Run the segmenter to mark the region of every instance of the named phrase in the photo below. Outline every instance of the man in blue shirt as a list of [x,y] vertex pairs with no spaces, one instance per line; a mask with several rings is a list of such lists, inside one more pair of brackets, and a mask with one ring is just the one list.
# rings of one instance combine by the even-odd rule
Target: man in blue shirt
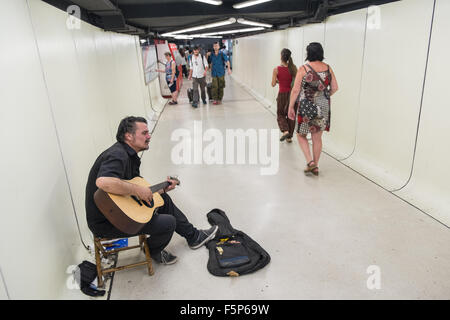
[[221,51],[219,51],[220,47],[218,42],[215,42],[213,46],[214,51],[212,53],[210,57],[211,59],[211,68],[212,84],[212,88],[213,104],[217,105],[220,104],[223,97],[223,90],[225,86],[225,68],[227,66],[228,74],[231,75],[230,63],[228,58],[226,54]]

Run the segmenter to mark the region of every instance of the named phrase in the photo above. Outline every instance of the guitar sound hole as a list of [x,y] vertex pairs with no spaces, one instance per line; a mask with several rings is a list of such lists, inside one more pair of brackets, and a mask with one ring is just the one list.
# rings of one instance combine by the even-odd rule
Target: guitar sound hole
[[141,201],[136,198],[138,197],[132,196],[130,197],[137,202],[141,207],[142,205]]
[[153,208],[154,204],[153,198],[150,203],[150,206],[148,203],[144,201],[141,202],[145,205],[145,206],[149,208]]

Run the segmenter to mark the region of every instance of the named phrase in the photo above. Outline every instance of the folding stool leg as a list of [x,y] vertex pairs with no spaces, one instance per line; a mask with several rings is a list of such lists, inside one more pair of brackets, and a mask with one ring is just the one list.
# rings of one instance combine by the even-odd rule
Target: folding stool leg
[[96,238],[94,239],[95,255],[96,263],[98,279],[98,286],[99,288],[103,288],[104,286],[102,270],[101,261],[100,251],[99,246],[101,246],[100,240]]
[[154,269],[153,271],[152,261],[149,250],[148,244],[146,240],[146,236],[145,235],[141,235],[140,234],[139,239],[141,245],[143,242],[144,248],[144,252],[145,252],[148,270],[148,274],[151,276],[154,275]]

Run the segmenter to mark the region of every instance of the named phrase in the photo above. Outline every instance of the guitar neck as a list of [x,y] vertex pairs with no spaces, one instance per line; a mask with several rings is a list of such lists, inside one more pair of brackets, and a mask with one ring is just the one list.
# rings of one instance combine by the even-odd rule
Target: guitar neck
[[159,190],[164,189],[170,185],[170,183],[166,181],[152,186],[151,185],[150,189],[152,192],[153,193],[158,191]]

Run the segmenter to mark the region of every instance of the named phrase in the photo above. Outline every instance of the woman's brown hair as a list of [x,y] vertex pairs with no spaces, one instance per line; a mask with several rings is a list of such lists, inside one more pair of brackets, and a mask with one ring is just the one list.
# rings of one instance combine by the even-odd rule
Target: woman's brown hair
[[281,60],[286,63],[288,64],[288,68],[290,73],[293,78],[295,78],[297,73],[297,68],[295,64],[294,64],[291,56],[291,52],[289,49],[285,48],[281,51]]

